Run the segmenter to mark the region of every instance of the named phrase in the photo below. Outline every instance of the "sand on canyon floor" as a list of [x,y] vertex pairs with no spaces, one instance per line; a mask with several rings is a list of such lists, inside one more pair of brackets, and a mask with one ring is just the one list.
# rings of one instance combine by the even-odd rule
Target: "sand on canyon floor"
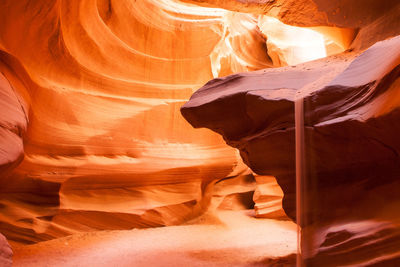
[[291,266],[295,265],[295,257],[297,241],[297,227],[292,221],[253,218],[252,210],[246,211],[220,211],[215,215],[206,215],[185,225],[143,229],[103,231],[74,234],[66,237],[31,245],[19,246],[14,246],[13,266],[154,266]]

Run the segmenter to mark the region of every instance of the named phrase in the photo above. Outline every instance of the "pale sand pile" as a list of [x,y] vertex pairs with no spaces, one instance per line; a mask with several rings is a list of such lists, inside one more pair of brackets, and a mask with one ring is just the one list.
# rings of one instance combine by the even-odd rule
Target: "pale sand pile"
[[[103,231],[78,234],[33,245],[14,247],[14,266],[169,266],[262,266],[269,265],[274,262],[273,258],[284,257],[296,252],[296,225],[290,221],[280,221],[268,219],[256,219],[252,217],[251,211],[219,211],[217,217],[211,219],[207,216],[189,225],[164,227],[147,229],[138,229],[119,231]],[[272,266],[293,266],[294,257],[290,257],[281,264]]]

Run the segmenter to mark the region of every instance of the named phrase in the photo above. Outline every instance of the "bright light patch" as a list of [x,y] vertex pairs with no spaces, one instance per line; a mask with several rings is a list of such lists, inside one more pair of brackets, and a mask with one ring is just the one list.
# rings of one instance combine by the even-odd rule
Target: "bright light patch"
[[323,35],[313,30],[305,28],[290,26],[279,21],[278,19],[266,16],[260,16],[258,24],[261,30],[267,37],[267,44],[268,52],[275,66],[293,65],[325,57],[327,56],[325,45],[325,40]]

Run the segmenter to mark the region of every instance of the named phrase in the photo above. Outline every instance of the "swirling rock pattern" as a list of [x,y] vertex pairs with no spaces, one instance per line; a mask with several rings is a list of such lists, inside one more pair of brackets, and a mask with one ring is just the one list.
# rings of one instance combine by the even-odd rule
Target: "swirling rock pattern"
[[13,242],[29,243],[46,240],[80,231],[89,231],[99,229],[123,229],[178,224],[196,216],[206,209],[210,200],[211,182],[229,176],[233,171],[240,172],[240,159],[234,149],[225,146],[218,135],[206,130],[194,130],[180,115],[179,108],[197,88],[215,76],[269,67],[271,63],[266,50],[265,37],[257,27],[257,21],[253,15],[186,5],[173,1],[93,1],[54,1],[3,1],[0,5],[0,59],[1,63],[0,84],[0,137],[0,230]]
[[[180,116],[179,109],[195,90],[212,78],[243,72],[296,63],[320,57],[347,49],[355,30],[327,27],[337,35],[320,35],[315,28],[316,45],[323,53],[311,58],[309,51],[315,50],[314,46],[300,46],[308,52],[301,56],[292,56],[300,44],[291,42],[288,34],[281,36],[266,26],[267,18],[256,13],[242,13],[216,7],[211,8],[175,1],[90,0],[10,1],[0,3],[0,98],[1,104],[0,137],[0,229],[12,242],[33,243],[79,232],[101,229],[125,229],[179,224],[198,216],[214,204],[214,185],[219,179],[241,177],[247,170],[236,151],[224,144],[219,136],[207,130],[195,130]],[[225,207],[240,205],[243,198],[251,207],[254,188],[246,191],[231,192],[226,198]],[[275,23],[282,31],[290,26]],[[301,29],[289,28],[300,36]]]
[[[1,116],[0,125],[1,138],[0,143],[0,173],[6,173],[22,161],[24,153],[22,137],[26,130],[28,121],[26,106],[19,94],[15,90],[4,74],[10,71],[4,64],[1,64],[0,81],[0,104],[2,108],[0,111]],[[0,54],[0,56],[4,56],[4,54]]]
[[[328,4],[321,1],[187,1],[163,0],[83,0],[17,1],[5,0],[0,3],[0,230],[11,242],[33,243],[79,232],[106,229],[126,229],[180,224],[198,216],[215,205],[222,209],[241,209],[255,206],[257,216],[275,216],[282,211],[270,212],[268,200],[272,195],[274,203],[282,196],[265,190],[265,181],[252,175],[235,150],[225,145],[217,134],[207,130],[195,130],[180,116],[179,109],[195,90],[211,79],[235,73],[295,64],[341,52],[349,48],[362,49],[379,40],[396,34],[399,6],[392,0],[379,6],[371,1],[364,1],[358,13],[349,8],[360,1],[332,1]],[[246,108],[254,121],[243,126],[252,128],[272,121],[276,130],[291,126],[294,93],[282,88],[261,97],[257,94],[246,96],[251,103],[257,99],[273,97],[277,104],[263,110],[268,118],[258,115],[258,108],[264,108],[263,104]],[[335,64],[308,71],[294,71],[290,68],[271,70],[271,89],[281,85],[299,89],[323,84],[346,68],[345,59],[338,57]],[[292,156],[277,153],[269,164],[279,161],[275,166],[267,165],[276,175],[285,192],[284,204],[289,215],[291,209],[291,166],[287,165],[283,172],[281,164],[291,164]],[[208,83],[223,95],[232,89],[229,85],[221,91],[219,85],[232,84],[234,90],[245,84],[241,74]],[[235,121],[227,131],[234,136],[225,137],[235,145],[237,135],[246,134],[247,129]],[[272,150],[284,145],[284,151],[294,143],[288,132],[288,144],[277,139]],[[263,89],[264,79],[260,72],[243,76],[260,81],[258,89]],[[212,107],[208,112],[215,121],[231,114],[216,114]],[[285,25],[269,16],[293,25],[312,27],[306,30]],[[238,113],[244,108],[237,97]],[[263,166],[251,166],[256,171]]]

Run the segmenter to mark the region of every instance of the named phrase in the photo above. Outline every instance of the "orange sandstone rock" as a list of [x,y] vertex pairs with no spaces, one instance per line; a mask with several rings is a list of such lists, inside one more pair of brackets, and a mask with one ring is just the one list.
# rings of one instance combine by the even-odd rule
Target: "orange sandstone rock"
[[[1,166],[0,193],[0,230],[14,242],[30,243],[67,235],[79,231],[90,231],[100,229],[123,229],[178,224],[197,216],[206,210],[211,197],[212,182],[230,175],[240,160],[235,150],[224,145],[220,137],[208,130],[194,130],[181,116],[178,109],[194,90],[216,75],[264,68],[270,66],[263,36],[257,28],[254,16],[217,9],[206,9],[170,1],[56,1],[3,1],[0,5],[0,41],[2,68],[0,80],[1,121],[0,162]],[[254,47],[259,47],[256,54],[248,53]],[[233,17],[240,17],[239,24]]]
[[0,266],[9,267],[13,266],[12,265],[12,259],[13,253],[10,246],[7,241],[5,237],[1,234],[0,235]]

